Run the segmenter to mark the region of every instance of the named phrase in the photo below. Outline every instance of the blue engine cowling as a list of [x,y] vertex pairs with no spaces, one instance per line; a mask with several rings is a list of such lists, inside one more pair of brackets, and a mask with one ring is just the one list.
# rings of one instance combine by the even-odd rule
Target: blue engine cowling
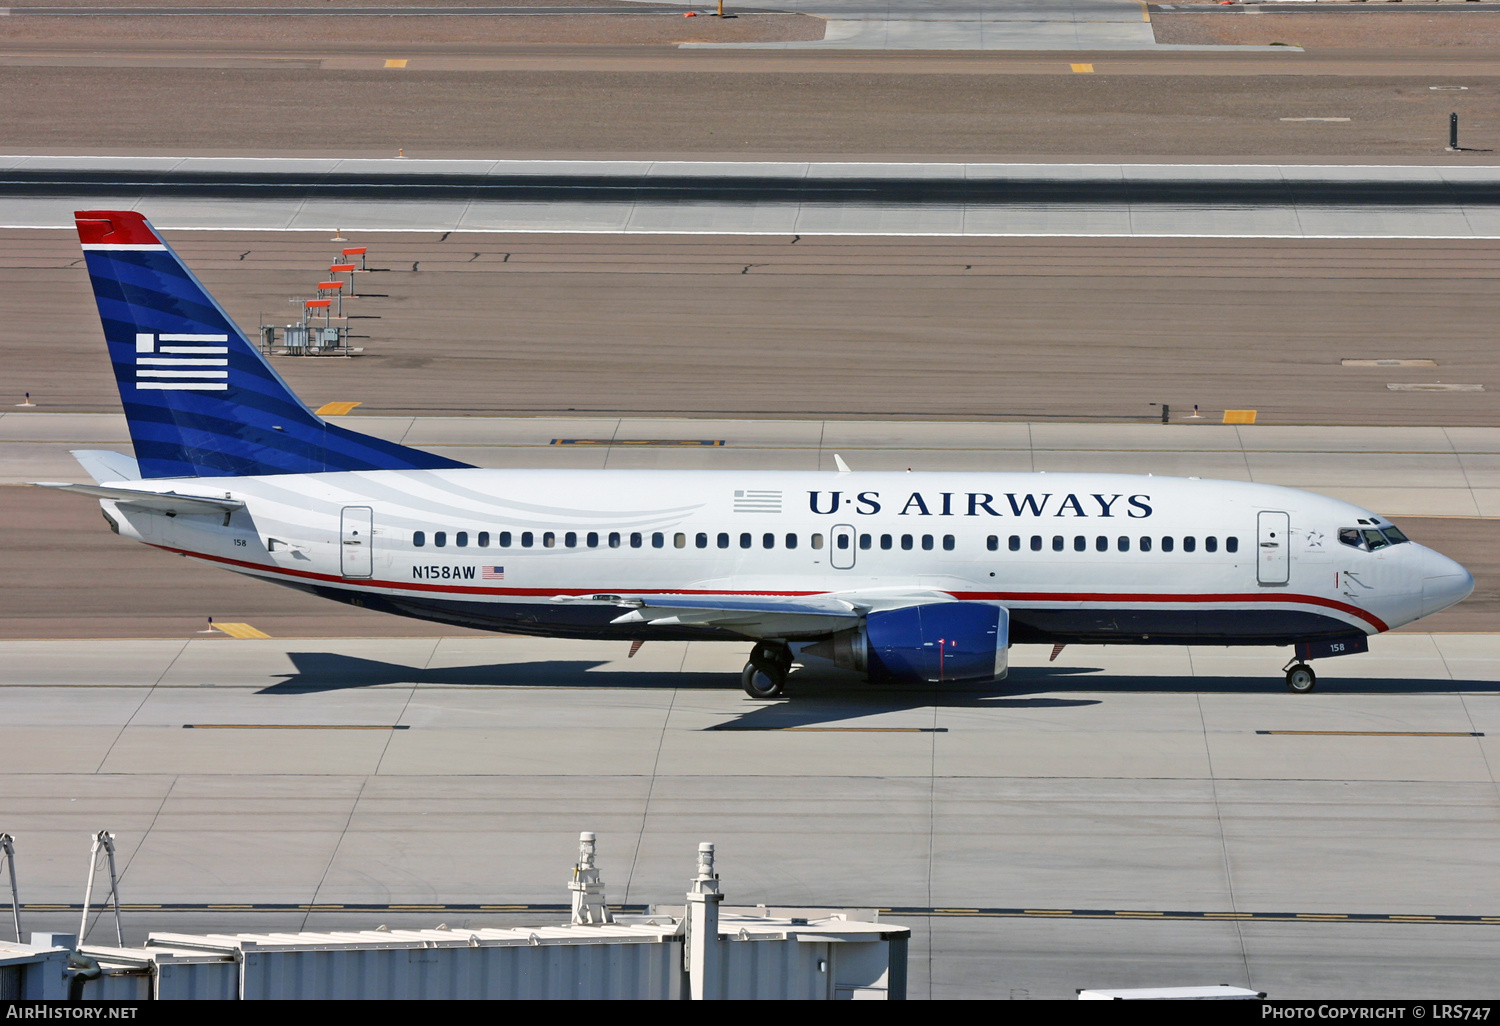
[[985,603],[956,601],[922,605],[868,613],[865,625],[865,667],[872,683],[983,683],[1006,677],[1009,615],[1006,608]]

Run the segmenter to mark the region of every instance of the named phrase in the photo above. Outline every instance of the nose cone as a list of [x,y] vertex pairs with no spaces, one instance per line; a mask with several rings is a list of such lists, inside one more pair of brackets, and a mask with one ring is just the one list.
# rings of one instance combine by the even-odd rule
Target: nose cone
[[1459,563],[1433,550],[1424,548],[1422,558],[1423,581],[1422,586],[1422,616],[1430,615],[1455,604],[1468,597],[1474,589],[1473,576]]

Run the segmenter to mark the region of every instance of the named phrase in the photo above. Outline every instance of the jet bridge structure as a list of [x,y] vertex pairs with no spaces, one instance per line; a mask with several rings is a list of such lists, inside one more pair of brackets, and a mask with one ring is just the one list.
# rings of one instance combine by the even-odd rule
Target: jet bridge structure
[[376,929],[346,932],[184,934],[152,933],[143,947],[80,945],[73,935],[33,934],[31,943],[0,946],[0,988],[5,996],[84,1000],[221,999],[627,999],[672,1000],[757,999],[905,999],[909,928],[880,922],[876,910],[724,907],[712,844],[699,845],[697,866],[683,906],[653,906],[645,914],[623,914],[609,908],[594,851],[595,835],[584,833],[569,885],[573,900],[569,923],[513,928]]

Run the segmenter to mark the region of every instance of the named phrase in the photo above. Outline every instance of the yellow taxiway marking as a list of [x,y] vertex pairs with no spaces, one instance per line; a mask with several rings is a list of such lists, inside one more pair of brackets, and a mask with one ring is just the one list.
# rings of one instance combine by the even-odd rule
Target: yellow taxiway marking
[[240,639],[269,639],[269,635],[245,623],[222,622],[213,624],[215,629],[232,637]]
[[347,415],[354,408],[363,404],[360,402],[328,402],[315,411],[318,416],[338,416]]
[[1283,122],[1322,122],[1326,123],[1339,122],[1350,122],[1352,118],[1344,117],[1285,117],[1278,119]]
[[408,63],[408,59],[386,59],[384,62],[384,68],[394,68],[399,69],[406,68]]
[[1223,424],[1256,424],[1257,411],[1253,410],[1225,410],[1223,420]]
[[1083,74],[1094,73],[1094,67],[1092,63],[1074,63],[1070,65],[1073,72]]

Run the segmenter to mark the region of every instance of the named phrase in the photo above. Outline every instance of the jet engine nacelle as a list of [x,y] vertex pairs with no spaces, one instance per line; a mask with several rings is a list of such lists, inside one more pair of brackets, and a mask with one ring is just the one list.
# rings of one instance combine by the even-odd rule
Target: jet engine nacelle
[[808,654],[828,659],[843,668],[867,672],[871,683],[983,683],[1005,678],[1008,671],[1007,661],[1009,614],[1004,607],[983,603],[954,601],[870,612],[863,627],[841,633],[805,649]]

